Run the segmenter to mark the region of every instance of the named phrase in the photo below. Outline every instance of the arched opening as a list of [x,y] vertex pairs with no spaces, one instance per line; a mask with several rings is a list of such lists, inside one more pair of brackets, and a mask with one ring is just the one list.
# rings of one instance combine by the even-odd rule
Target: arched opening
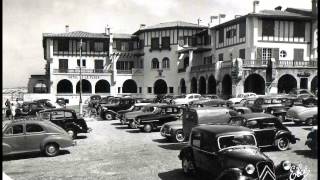
[[[82,93],[92,93],[92,88],[91,84],[88,80],[84,79],[82,79]],[[80,91],[80,81],[79,81],[76,86],[76,93],[79,93]]]
[[64,79],[65,80],[60,80],[57,85],[57,93],[73,93],[73,87],[72,83],[68,80]]
[[123,84],[122,89],[123,94],[124,93],[137,93],[137,85],[135,81],[131,79],[126,80]]
[[315,92],[318,88],[318,80],[316,75],[312,80],[311,83],[311,90],[314,94]]
[[46,84],[40,81],[38,83],[37,82],[33,88],[33,93],[47,93],[48,92]]
[[288,74],[281,76],[278,81],[278,93],[288,93],[292,90],[297,88],[297,83],[296,79],[291,75]]
[[154,86],[154,94],[167,94],[167,83],[163,80],[161,79],[157,79],[159,80],[155,81]]
[[159,62],[157,58],[153,58],[152,61],[152,69],[159,69]]
[[214,76],[212,75],[211,75],[208,80],[208,94],[216,94],[216,81]]
[[204,77],[202,75],[199,80],[199,93],[202,94],[206,94],[206,81]]
[[224,97],[225,98],[230,98],[232,94],[232,80],[230,76],[231,75],[226,74],[228,75],[225,75],[222,81],[222,94]]
[[95,88],[95,93],[110,93],[110,85],[108,81],[106,80],[100,80],[96,83]]
[[180,82],[181,94],[186,94],[186,89],[185,80],[183,79],[181,79]]
[[197,93],[197,80],[194,76],[191,81],[191,93]]
[[261,95],[265,94],[265,82],[263,78],[258,74],[250,74],[246,79],[244,83],[244,92],[252,92],[257,94],[261,94]]
[[170,62],[169,58],[165,57],[164,59],[163,57],[162,63],[162,67],[163,69],[167,69],[170,68]]

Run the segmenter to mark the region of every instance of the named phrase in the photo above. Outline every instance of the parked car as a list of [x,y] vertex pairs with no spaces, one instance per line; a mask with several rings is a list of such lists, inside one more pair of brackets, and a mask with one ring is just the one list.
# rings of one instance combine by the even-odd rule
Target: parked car
[[56,103],[60,106],[62,107],[66,107],[66,103],[67,105],[69,103],[69,99],[61,98],[57,98]]
[[90,96],[88,103],[88,107],[95,108],[96,108],[97,105],[101,99],[101,96],[99,95],[94,95]]
[[132,105],[129,109],[123,110],[118,111],[117,116],[118,119],[120,119],[121,124],[125,125],[123,124],[125,124],[124,115],[125,113],[138,111],[142,109],[145,106],[151,103],[134,103],[136,104]]
[[258,97],[257,94],[249,92],[245,92],[247,93],[242,93],[238,94],[235,98],[231,98],[227,100],[229,101],[233,104],[239,104],[241,100],[248,98],[254,98]]
[[316,123],[317,119],[316,117],[315,119],[315,115],[317,115],[318,111],[318,107],[316,106],[310,106],[312,107],[304,106],[292,106],[288,111],[286,115],[286,120],[292,121],[296,124],[300,125],[301,124],[312,125]]
[[141,110],[137,111],[129,112],[124,114],[123,117],[121,124],[122,123],[127,124],[129,128],[136,129],[137,127],[135,120],[137,116],[144,115],[150,115],[155,113],[159,106],[166,105],[168,104],[164,103],[152,103],[143,107]]
[[289,149],[290,143],[295,145],[297,139],[291,132],[288,128],[284,126],[278,118],[270,114],[262,113],[252,113],[248,114],[244,114],[236,117],[232,117],[229,122],[230,125],[234,125],[247,127],[251,129],[255,132],[255,136],[259,147],[264,147],[275,146],[279,150],[283,151]]
[[105,96],[107,97],[102,97],[97,104],[96,107],[97,114],[100,114],[101,111],[103,106],[109,104],[110,104],[110,100],[116,98],[113,96]]
[[214,94],[206,94],[201,96],[204,98],[209,99],[220,99],[220,97],[218,95]]
[[119,116],[118,111],[123,110],[129,109],[134,103],[135,105],[135,99],[130,97],[126,97],[124,98],[113,98],[115,99],[111,100],[111,104],[105,104],[103,105],[101,110],[100,113],[101,118],[105,120],[110,120],[114,119]]
[[198,100],[200,99],[201,95],[199,94],[185,94],[187,95],[182,95],[180,98],[174,99],[172,103],[174,104],[181,105],[188,105],[191,101]]
[[202,107],[206,106],[217,107],[222,107],[226,106],[226,100],[220,99],[198,99],[200,100],[195,100],[190,102],[189,105],[191,107]]
[[189,108],[185,110],[182,117],[183,127],[183,131],[185,138],[185,140],[188,140],[189,136],[190,133],[192,128],[198,125],[205,124],[228,124],[229,119],[233,116],[237,116],[237,112],[226,107],[209,107],[205,107]]
[[36,113],[40,111],[45,109],[45,107],[41,106],[39,103],[35,102],[23,102],[20,106],[16,108],[15,112],[16,112],[15,116],[16,118],[30,116],[36,116]]
[[38,115],[38,118],[42,120],[48,120],[59,126],[65,130],[71,137],[76,138],[79,133],[87,133],[91,132],[92,129],[87,126],[86,121],[82,118],[77,117],[75,110],[71,109],[61,108],[57,109],[51,109],[40,111]]
[[2,121],[3,132],[2,143],[3,155],[8,155],[12,154],[30,152],[35,151],[39,151],[43,152],[46,156],[55,156],[59,154],[60,148],[66,148],[72,146],[76,144],[68,134],[65,130],[54,124],[49,121],[29,120],[12,120],[8,121]]
[[175,142],[184,142],[185,140],[185,136],[183,132],[183,128],[182,119],[180,118],[176,121],[174,121],[163,124],[160,130],[160,135],[164,137],[168,139],[167,140]]
[[317,148],[318,146],[317,135],[318,137],[317,132],[317,126],[313,126],[313,128],[312,128],[310,133],[307,135],[307,139],[305,144],[314,152],[317,153]]
[[176,105],[160,105],[162,106],[158,106],[156,110],[151,114],[143,114],[136,117],[134,121],[135,121],[136,126],[142,131],[146,132],[150,132],[157,129],[163,125],[165,123],[174,121],[178,120],[181,116],[183,112],[183,107],[180,107]]
[[[291,174],[290,170],[295,171],[292,173],[302,173],[301,169],[296,165],[287,161],[282,161],[276,167],[271,159],[257,148],[257,141],[252,130],[242,127],[223,125],[206,125],[194,127],[191,132],[188,145],[181,150],[178,156],[181,161],[182,169],[185,175],[190,175],[204,171],[211,174],[213,179],[219,180],[250,179],[259,179],[263,180],[272,179],[289,179]],[[304,177],[298,177],[302,179]]]

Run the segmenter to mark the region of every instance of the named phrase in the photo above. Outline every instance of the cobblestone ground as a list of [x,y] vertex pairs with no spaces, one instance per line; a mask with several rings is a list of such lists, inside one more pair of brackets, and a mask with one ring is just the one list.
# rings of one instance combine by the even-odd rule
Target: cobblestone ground
[[[170,180],[204,179],[202,178],[188,178],[183,175],[181,168],[181,163],[177,156],[184,144],[173,143],[169,143],[161,136],[159,132],[146,133],[142,133],[137,130],[133,130],[129,129],[125,126],[120,125],[118,120],[108,121],[101,121],[94,118],[87,118],[87,124],[94,130],[88,134],[81,134],[77,140],[77,146],[61,151],[61,155],[54,157],[45,157],[37,153],[23,154],[4,157],[3,162],[3,171],[9,176],[15,180],[31,180],[44,179],[48,180],[65,179],[89,179],[95,180],[99,179],[124,180],[128,179],[137,180],[151,180],[155,179]],[[311,154],[311,152],[304,144],[310,128],[305,126],[299,127],[288,124],[289,129],[301,140],[288,151],[282,152],[270,150],[265,150],[265,153],[277,164],[283,160],[300,163],[311,170],[306,179],[311,180],[317,179],[317,157]]]

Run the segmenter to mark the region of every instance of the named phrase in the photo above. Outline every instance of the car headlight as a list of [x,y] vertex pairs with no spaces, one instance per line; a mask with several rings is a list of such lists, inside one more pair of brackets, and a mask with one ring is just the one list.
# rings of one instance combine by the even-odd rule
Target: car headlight
[[287,171],[290,170],[291,166],[291,163],[290,162],[286,160],[287,161],[283,161],[281,162],[283,169]]
[[250,175],[254,173],[255,169],[255,168],[252,164],[248,164],[245,168],[246,173]]

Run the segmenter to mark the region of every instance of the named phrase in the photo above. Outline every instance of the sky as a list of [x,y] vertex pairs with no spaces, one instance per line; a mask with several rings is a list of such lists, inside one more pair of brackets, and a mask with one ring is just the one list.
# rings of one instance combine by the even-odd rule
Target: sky
[[[152,0],[3,0],[3,64],[3,74],[2,78],[3,88],[26,87],[31,74],[44,74],[45,63],[42,44],[42,33],[58,33],[65,32],[65,25],[69,25],[69,31],[82,31],[102,33],[108,24],[111,28],[111,32],[122,33],[132,33],[139,29],[140,24],[152,25],[160,23],[180,20],[193,23],[197,23],[197,18],[201,19],[201,25],[207,25],[211,16],[222,14],[227,14],[222,22],[233,19],[235,15],[244,15],[252,12],[253,6],[253,0]],[[311,9],[311,0],[261,0],[257,9],[273,9],[277,6],[281,5],[283,10],[288,7]]]

